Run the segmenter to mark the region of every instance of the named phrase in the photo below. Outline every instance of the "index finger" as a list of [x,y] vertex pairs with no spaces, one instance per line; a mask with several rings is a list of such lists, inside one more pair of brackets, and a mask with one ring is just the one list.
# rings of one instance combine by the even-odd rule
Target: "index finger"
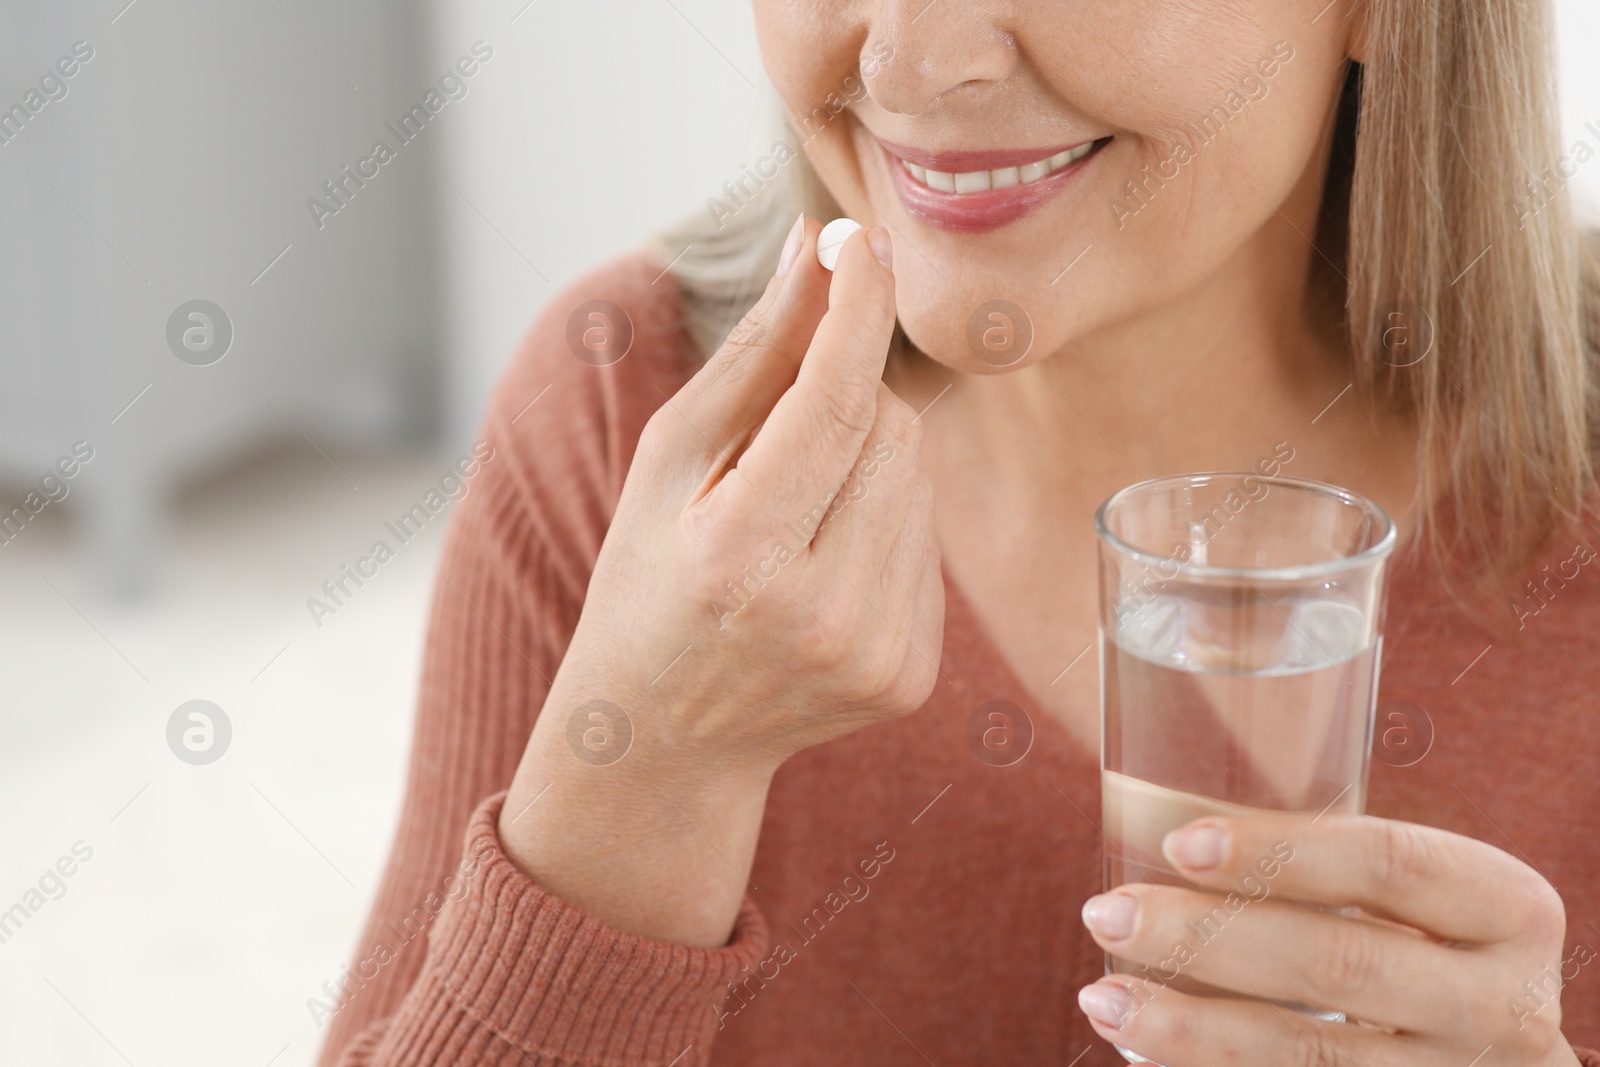
[[1234,888],[1248,877],[1289,899],[1331,907],[1355,905],[1378,917],[1395,920],[1451,942],[1489,943],[1513,939],[1560,900],[1548,883],[1530,867],[1487,843],[1432,827],[1368,816],[1273,814],[1236,818],[1207,816],[1166,835],[1161,851],[1181,876],[1209,888]]
[[797,505],[810,506],[835,495],[853,467],[876,417],[877,395],[895,323],[894,279],[886,229],[877,226],[854,233],[843,245],[829,287],[828,308],[816,328],[796,378],[776,404],[737,466],[749,479],[728,479],[723,483],[737,492],[741,486],[758,486],[764,498],[780,498]]

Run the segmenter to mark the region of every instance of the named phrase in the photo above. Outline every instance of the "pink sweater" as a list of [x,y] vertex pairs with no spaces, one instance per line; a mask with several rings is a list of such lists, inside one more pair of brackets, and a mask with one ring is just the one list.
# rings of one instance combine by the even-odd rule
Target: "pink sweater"
[[[624,258],[582,278],[543,310],[495,392],[482,433],[492,449],[453,520],[432,610],[407,794],[390,862],[341,996],[308,1005],[328,1029],[322,1065],[394,1065],[877,1064],[1121,1064],[1076,1008],[1075,991],[1103,973],[1103,955],[1079,922],[1079,905],[1101,888],[1098,758],[1036,710],[1034,747],[1017,765],[996,768],[974,758],[964,738],[971,709],[994,698],[1034,706],[949,580],[941,684],[920,712],[800,753],[776,775],[747,897],[730,944],[720,949],[689,948],[620,932],[551,895],[513,866],[497,845],[496,814],[582,608],[587,582],[645,420],[692,373],[697,358],[678,324],[676,290],[641,258]],[[1411,701],[1431,723],[1381,741],[1372,767],[1369,812],[1476,836],[1530,863],[1561,891],[1570,917],[1565,959],[1595,959],[1600,939],[1600,561],[1574,564],[1571,550],[1552,555],[1543,597],[1525,596],[1524,628],[1512,637],[1480,631],[1443,602],[1414,556],[1395,561],[1377,728],[1400,728],[1388,702]],[[566,337],[571,309],[598,297],[626,308],[637,330],[630,353],[602,369],[576,359]],[[1574,1045],[1600,1049],[1600,961],[1565,977],[1562,1029]],[[1404,764],[1432,732],[1425,758]],[[1580,1052],[1586,1067],[1600,1067],[1600,1053]]]

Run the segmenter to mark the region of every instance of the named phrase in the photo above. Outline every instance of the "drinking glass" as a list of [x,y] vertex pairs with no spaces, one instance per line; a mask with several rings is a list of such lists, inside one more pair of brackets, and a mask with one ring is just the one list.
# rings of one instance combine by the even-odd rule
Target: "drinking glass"
[[[1159,478],[1124,488],[1102,504],[1094,518],[1098,536],[1105,888],[1136,882],[1186,886],[1160,853],[1164,835],[1198,817],[1282,813],[1363,813],[1385,611],[1387,563],[1397,535],[1384,510],[1350,491],[1310,480],[1245,473],[1203,473]],[[1163,986],[1196,995],[1232,995],[1195,981],[1183,971],[1237,913],[1221,907],[1187,928],[1189,945],[1153,968],[1107,954],[1106,972],[1135,976],[1135,1011]],[[1238,887],[1241,909],[1267,896],[1284,856],[1262,856]],[[1321,1018],[1344,1022],[1343,1014],[1284,1004]],[[1149,1062],[1122,1048],[1129,1061]]]

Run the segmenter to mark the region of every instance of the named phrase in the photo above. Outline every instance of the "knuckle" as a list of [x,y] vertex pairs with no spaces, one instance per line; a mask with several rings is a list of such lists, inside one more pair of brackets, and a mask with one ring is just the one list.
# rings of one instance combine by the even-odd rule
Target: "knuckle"
[[909,714],[916,706],[905,707],[908,695],[904,692],[903,679],[906,673],[903,642],[885,627],[885,635],[872,643],[861,667],[861,683],[863,699],[893,714]]
[[663,406],[655,411],[646,422],[640,434],[636,448],[636,457],[653,462],[674,449],[675,426],[669,421],[672,415],[669,407]]
[[[742,352],[761,347],[767,343],[771,331],[766,308],[758,304],[738,321],[723,342],[722,351],[728,354],[736,356]],[[728,360],[719,360],[720,364]]]
[[728,545],[723,523],[705,506],[693,506],[681,513],[678,523],[683,564],[690,573],[707,580],[716,573],[718,565],[727,555]]
[[1350,993],[1364,989],[1383,979],[1384,962],[1380,939],[1372,936],[1372,930],[1354,921],[1337,921],[1329,924],[1326,933],[1314,939],[1311,965],[1303,970],[1308,986],[1309,999],[1324,1007],[1348,1002]]
[[756,591],[752,583],[736,573],[728,573],[718,568],[716,561],[710,553],[701,553],[697,559],[687,567],[689,577],[681,582],[681,588],[693,598],[693,605],[697,609],[702,605],[708,606],[719,621],[724,613],[745,617],[747,606],[751,615],[758,612],[764,598],[753,595]]
[[818,669],[834,671],[848,663],[853,651],[860,613],[851,600],[840,597],[819,598],[811,612],[795,630],[801,661]]
[[1436,847],[1433,840],[1423,828],[1409,823],[1389,821],[1381,823],[1383,830],[1372,860],[1372,876],[1376,883],[1374,890],[1385,892],[1423,878],[1432,872],[1437,862]]
[[856,670],[854,683],[847,685],[847,698],[850,703],[860,708],[870,710],[874,717],[899,718],[915,709],[903,708],[897,690],[898,664],[893,668],[885,668],[880,662],[862,663]]
[[770,307],[763,300],[749,310],[730,330],[713,356],[700,368],[695,377],[703,380],[702,385],[709,392],[743,380],[752,372],[755,361],[751,358],[774,343],[776,329]]
[[845,380],[830,383],[828,387],[817,390],[814,401],[819,419],[832,434],[851,437],[863,437],[872,430],[876,417],[876,399],[870,391],[860,388],[860,383]]
[[1530,868],[1524,868],[1518,886],[1510,892],[1512,913],[1517,916],[1523,936],[1540,944],[1552,944],[1559,946],[1564,943],[1567,923],[1566,908],[1563,899],[1551,883]]
[[1144,1001],[1134,997],[1134,1009],[1126,1026],[1137,1020],[1140,1031],[1164,1047],[1179,1048],[1193,1048],[1204,1047],[1207,1035],[1199,1012],[1188,1003],[1175,1001],[1172,997],[1161,997],[1157,994]]
[[919,659],[916,663],[909,663],[897,673],[896,682],[885,703],[886,708],[894,717],[901,718],[911,715],[922,708],[932,694],[936,676],[933,668],[925,667]]
[[712,599],[750,598],[772,578],[770,561],[758,536],[710,500],[703,500],[679,512],[677,517],[674,562],[681,584],[685,579],[689,588]]
[[1517,1032],[1515,1040],[1519,1054],[1517,1062],[1545,1063],[1551,1061],[1557,1053],[1570,1048],[1561,1032],[1560,1004],[1556,1003],[1536,1017],[1525,1021]]

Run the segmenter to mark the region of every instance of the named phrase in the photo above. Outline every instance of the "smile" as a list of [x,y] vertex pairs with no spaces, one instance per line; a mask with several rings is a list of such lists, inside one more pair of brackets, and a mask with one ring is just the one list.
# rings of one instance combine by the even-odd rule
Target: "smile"
[[998,228],[1033,211],[1064,188],[1112,138],[1106,137],[1075,144],[1050,148],[930,152],[880,140],[896,193],[907,213],[931,225],[956,232],[980,232]]
[[1016,166],[954,173],[930,169],[904,159],[899,160],[900,165],[917,181],[932,189],[947,193],[966,194],[1031,183],[1042,179],[1091,153],[1099,142],[1089,142],[1074,148],[1060,151],[1049,156]]

